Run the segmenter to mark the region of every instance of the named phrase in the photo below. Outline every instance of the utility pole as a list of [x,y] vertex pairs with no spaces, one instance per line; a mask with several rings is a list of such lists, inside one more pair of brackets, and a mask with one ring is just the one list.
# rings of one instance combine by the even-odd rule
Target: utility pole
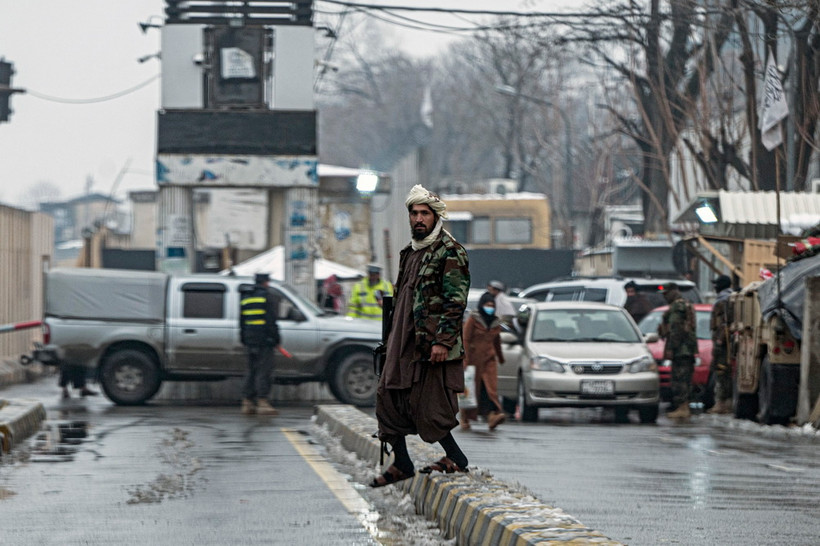
[[13,63],[7,61],[3,58],[0,58],[0,123],[9,121],[10,117],[13,112],[10,105],[10,98],[12,94],[25,92],[25,89],[13,88],[11,84],[12,77],[15,73]]

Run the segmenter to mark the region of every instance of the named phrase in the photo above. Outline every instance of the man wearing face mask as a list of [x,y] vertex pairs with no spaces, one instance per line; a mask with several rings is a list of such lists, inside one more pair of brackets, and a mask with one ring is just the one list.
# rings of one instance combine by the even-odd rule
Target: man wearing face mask
[[463,340],[465,348],[465,368],[469,365],[475,366],[475,391],[478,404],[478,408],[461,411],[461,428],[466,431],[471,429],[470,420],[476,420],[479,414],[486,419],[489,429],[493,430],[507,419],[497,393],[498,372],[497,366],[504,363],[500,340],[501,320],[496,314],[495,296],[489,292],[485,292],[479,300],[478,309],[472,312],[465,323],[463,330]]

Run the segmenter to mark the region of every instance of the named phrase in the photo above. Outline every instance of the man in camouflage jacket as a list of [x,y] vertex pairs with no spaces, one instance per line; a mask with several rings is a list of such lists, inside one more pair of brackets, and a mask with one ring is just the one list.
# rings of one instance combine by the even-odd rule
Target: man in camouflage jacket
[[689,403],[690,397],[695,358],[698,352],[694,307],[682,297],[676,283],[669,283],[664,286],[663,293],[669,307],[664,313],[658,329],[659,336],[665,340],[664,358],[671,361],[671,370],[672,404],[676,409],[666,415],[671,419],[688,419],[690,415]]
[[729,327],[731,310],[729,304],[729,297],[732,293],[730,276],[720,275],[713,282],[717,297],[713,305],[710,320],[710,324],[713,344],[712,351],[711,371],[715,379],[715,404],[708,412],[715,414],[726,414],[731,413],[733,392],[732,375],[728,357],[729,343]]
[[458,409],[457,393],[464,391],[462,323],[470,281],[467,252],[443,227],[442,218],[446,218],[446,205],[435,195],[417,184],[406,199],[412,236],[411,244],[401,250],[398,276],[395,286],[393,318],[386,345],[386,357],[377,392],[376,411],[380,440],[393,448],[394,462],[369,484],[373,487],[380,487],[412,477],[416,473],[406,445],[407,434],[418,434],[424,442],[441,444],[446,456],[419,470],[425,474],[433,471],[452,472],[466,472],[468,461],[450,432],[458,423],[456,416]]

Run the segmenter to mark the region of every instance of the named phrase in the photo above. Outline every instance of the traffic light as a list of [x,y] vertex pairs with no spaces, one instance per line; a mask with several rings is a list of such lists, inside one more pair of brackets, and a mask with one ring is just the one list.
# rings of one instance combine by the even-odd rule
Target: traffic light
[[10,116],[13,111],[10,106],[10,96],[15,93],[24,91],[21,89],[15,89],[11,87],[11,79],[15,72],[12,63],[6,61],[0,57],[0,122],[9,121]]

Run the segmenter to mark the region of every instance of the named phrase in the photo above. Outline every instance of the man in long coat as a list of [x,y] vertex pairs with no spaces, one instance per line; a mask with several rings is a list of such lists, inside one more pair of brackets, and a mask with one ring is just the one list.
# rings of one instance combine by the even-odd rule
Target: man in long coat
[[411,190],[405,202],[408,209],[412,239],[410,244],[401,251],[391,330],[387,339],[386,358],[377,393],[376,412],[380,440],[390,445],[394,455],[393,463],[369,484],[373,487],[379,487],[412,477],[415,473],[414,464],[407,450],[406,439],[407,434],[417,434],[427,443],[440,443],[446,456],[422,468],[421,472],[466,472],[468,461],[450,431],[457,426],[458,393],[464,391],[462,323],[470,281],[467,252],[443,227],[442,219],[446,217],[446,206],[439,197],[417,184]]
[[477,309],[473,310],[463,326],[463,340],[465,347],[465,355],[464,366],[475,366],[475,390],[477,402],[476,409],[461,409],[461,430],[471,430],[470,420],[476,420],[479,414],[485,418],[489,429],[493,430],[507,419],[498,395],[498,364],[504,362],[500,336],[501,322],[496,312],[497,306],[495,296],[489,292],[485,292],[480,298]]

